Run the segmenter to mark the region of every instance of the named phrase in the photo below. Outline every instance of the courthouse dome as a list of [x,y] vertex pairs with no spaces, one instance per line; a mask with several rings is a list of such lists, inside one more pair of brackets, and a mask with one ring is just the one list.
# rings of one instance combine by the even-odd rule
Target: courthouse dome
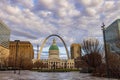
[[53,42],[49,49],[50,50],[59,50],[58,46],[56,44],[55,38],[54,40],[53,38]]

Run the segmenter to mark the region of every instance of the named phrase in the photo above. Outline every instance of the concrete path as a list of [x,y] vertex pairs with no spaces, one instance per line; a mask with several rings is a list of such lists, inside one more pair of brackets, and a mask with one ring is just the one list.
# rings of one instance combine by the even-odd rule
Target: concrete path
[[84,74],[77,72],[62,72],[64,73],[60,72],[59,73],[55,72],[54,73],[52,72],[48,73],[46,72],[39,72],[25,71],[21,71],[21,74],[20,75],[16,74],[15,75],[13,71],[0,71],[0,80],[119,80],[117,79],[112,79],[102,78],[90,76],[90,74]]

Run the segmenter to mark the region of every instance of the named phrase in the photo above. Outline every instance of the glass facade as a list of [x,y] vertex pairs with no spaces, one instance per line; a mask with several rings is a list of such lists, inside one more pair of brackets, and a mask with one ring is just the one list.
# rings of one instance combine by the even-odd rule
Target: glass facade
[[105,31],[106,37],[106,41],[113,41],[113,42],[120,39],[120,35],[119,31],[120,33],[119,29],[120,25],[119,26],[120,20],[119,19],[117,20],[111,24],[111,25],[106,28],[106,33]]
[[0,23],[0,46],[4,47],[5,48],[9,48],[9,44],[10,36],[10,30],[1,20]]
[[120,19],[117,19],[117,20],[112,23],[112,24],[107,27],[105,33],[106,41],[110,46],[111,51],[113,52],[120,53],[120,48],[119,48],[116,46],[119,41],[120,43]]

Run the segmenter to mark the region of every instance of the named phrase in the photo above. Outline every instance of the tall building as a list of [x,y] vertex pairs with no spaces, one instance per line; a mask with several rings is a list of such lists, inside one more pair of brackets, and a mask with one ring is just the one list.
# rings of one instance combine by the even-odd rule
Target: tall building
[[111,51],[116,53],[120,53],[120,48],[117,47],[118,41],[120,44],[120,19],[118,19],[116,20],[106,28],[105,32],[106,42],[110,45],[110,49]]
[[[10,57],[9,55],[10,60],[14,62],[16,59],[17,61],[17,62],[21,60],[23,63],[26,59],[30,61],[27,62],[33,61],[32,60],[34,57],[34,53],[32,44],[28,41],[24,41],[16,40],[14,41],[10,41],[10,46],[9,44],[10,52]],[[16,58],[17,56],[17,60]]]
[[74,43],[73,43],[70,48],[71,55],[71,59],[76,59],[81,57],[81,48],[80,44]]
[[8,61],[9,53],[9,47],[10,33],[10,29],[6,26],[8,25],[5,25],[0,19],[0,66],[5,65],[4,61],[5,62]]
[[6,26],[8,25],[5,25],[1,20],[0,23],[0,46],[1,46],[8,49],[9,47],[10,34],[10,29]]

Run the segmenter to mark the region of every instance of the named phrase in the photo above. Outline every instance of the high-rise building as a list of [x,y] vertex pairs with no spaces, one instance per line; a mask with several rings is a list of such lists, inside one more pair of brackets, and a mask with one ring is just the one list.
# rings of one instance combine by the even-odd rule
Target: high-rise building
[[6,26],[8,25],[5,25],[0,19],[0,65],[1,67],[6,64],[5,63],[7,60],[8,62],[9,52],[9,47],[10,33],[10,29]]
[[9,47],[10,34],[10,29],[6,26],[8,25],[5,25],[1,20],[0,23],[0,46],[1,46],[8,49]]
[[106,42],[110,45],[110,49],[111,51],[116,53],[120,53],[120,48],[117,47],[118,41],[120,44],[120,19],[118,19],[116,20],[106,28],[105,33]]
[[[10,60],[14,62],[16,60],[17,60],[17,64],[19,60],[20,63],[20,61],[23,62],[27,60],[30,60],[26,62],[29,62],[27,63],[31,62],[34,57],[34,53],[32,44],[28,41],[24,41],[17,40],[13,41],[10,41],[10,46],[9,44],[10,52],[10,58],[9,56]],[[16,58],[17,58],[18,59],[16,59]]]
[[71,55],[71,59],[76,59],[81,57],[81,48],[80,44],[74,43],[73,43],[70,48]]

